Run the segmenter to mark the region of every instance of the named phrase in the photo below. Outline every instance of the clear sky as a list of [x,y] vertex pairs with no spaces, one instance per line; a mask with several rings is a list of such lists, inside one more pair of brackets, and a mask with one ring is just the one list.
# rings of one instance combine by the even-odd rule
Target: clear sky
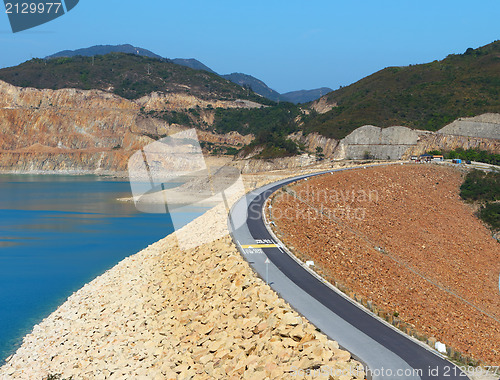
[[347,85],[387,66],[423,63],[446,57],[449,53],[462,53],[469,47],[475,48],[500,39],[500,0],[431,0],[342,0],[250,0],[184,0],[180,1],[162,0],[80,0],[79,4],[67,14],[51,22],[24,32],[12,34],[4,6],[0,2],[0,67],[13,66],[34,57],[43,57],[61,50],[82,48],[100,44],[121,44],[126,43],[145,48],[168,58],[196,58],[219,73],[243,72],[261,79],[272,88],[281,92],[325,86],[335,89],[342,85]]

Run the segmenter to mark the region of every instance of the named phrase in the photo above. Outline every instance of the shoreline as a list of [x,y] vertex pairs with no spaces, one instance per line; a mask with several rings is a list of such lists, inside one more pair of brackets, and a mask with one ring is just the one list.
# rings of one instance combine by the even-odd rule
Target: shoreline
[[0,175],[44,175],[51,176],[49,175],[58,176],[93,176],[115,178],[128,178],[128,173],[120,171],[100,171],[98,172],[90,170],[68,170],[46,171],[41,170],[27,171],[5,170],[0,170]]
[[[116,180],[91,176],[80,177],[32,176],[7,175],[1,177],[3,233],[0,237],[1,257],[2,286],[0,297],[5,303],[0,315],[2,325],[0,329],[0,363],[20,347],[23,337],[32,331],[34,325],[40,322],[57,308],[74,292],[115,265],[124,258],[137,252],[168,234],[173,228],[168,219],[161,215],[141,215],[132,206],[116,202],[113,194],[127,194],[128,183]],[[201,214],[201,210],[194,210],[185,217],[185,223]]]
[[[206,338],[210,344],[225,346],[214,350],[208,348],[204,356],[211,355],[221,362],[225,372],[203,373],[208,378],[216,378],[220,375],[227,376],[230,369],[240,374],[241,368],[234,368],[243,360],[256,364],[244,373],[273,375],[278,378],[290,375],[290,365],[304,371],[319,362],[337,368],[360,368],[360,364],[352,359],[350,355],[320,333],[282,300],[250,269],[227,235],[226,214],[224,207],[216,207],[179,230],[197,240],[202,236],[219,236],[220,239],[183,252],[176,245],[176,236],[172,234],[120,262],[73,294],[48,317],[34,327],[32,332],[24,337],[22,345],[4,366],[0,367],[0,378],[28,378],[58,374],[75,378],[101,377],[153,375],[164,378],[172,378],[199,372],[192,354],[188,355],[179,351],[180,345],[188,350],[195,348],[188,337],[203,330],[207,322],[196,318],[189,312],[193,309],[203,309],[198,318],[219,314],[228,304],[232,306],[225,328],[212,327]],[[189,306],[183,310],[175,310],[173,300],[181,301],[190,288],[179,288],[180,283],[191,284],[192,264],[201,260],[193,260],[200,255],[209,266],[198,273],[200,280],[192,284],[200,287],[199,292],[212,292],[203,285],[213,275],[222,282],[215,293],[209,303],[193,294]],[[247,189],[290,175],[289,173],[247,175]],[[236,348],[250,338],[256,347],[249,354]],[[160,315],[169,316],[174,326],[161,325],[163,320]],[[316,353],[309,349],[304,353],[295,349],[299,346],[315,347]],[[245,322],[233,326],[235,314]],[[198,323],[197,328],[185,331],[192,323]],[[158,327],[154,329],[148,328],[144,321]],[[173,364],[166,359],[172,356],[177,358]],[[252,302],[240,302],[242,295]],[[226,273],[232,274],[230,278],[220,277]],[[239,329],[238,337],[230,335]],[[210,335],[217,329],[216,338]],[[243,306],[246,312],[238,312]],[[222,271],[214,270],[221,265]],[[182,276],[185,282],[178,283]],[[145,358],[141,352],[148,352]],[[163,346],[170,347],[166,352]],[[177,269],[187,265],[183,270]]]

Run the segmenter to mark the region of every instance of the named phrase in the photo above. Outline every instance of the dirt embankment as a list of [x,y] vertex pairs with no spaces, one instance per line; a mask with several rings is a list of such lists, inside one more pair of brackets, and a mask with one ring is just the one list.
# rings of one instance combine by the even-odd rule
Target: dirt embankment
[[393,165],[382,167],[345,171],[300,182],[279,193],[273,200],[273,217],[285,243],[304,259],[313,260],[317,269],[332,282],[339,282],[367,301],[409,323],[429,337],[433,337],[466,355],[493,365],[500,365],[500,294],[498,288],[498,274],[500,270],[500,245],[492,237],[490,232],[474,215],[472,209],[459,198],[459,187],[462,182],[462,174],[454,169],[432,165]]

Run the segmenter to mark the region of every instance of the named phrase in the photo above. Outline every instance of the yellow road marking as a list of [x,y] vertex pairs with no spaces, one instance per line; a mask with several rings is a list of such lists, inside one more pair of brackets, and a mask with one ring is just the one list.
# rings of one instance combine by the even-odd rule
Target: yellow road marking
[[275,244],[255,244],[251,245],[242,245],[240,246],[244,249],[253,248],[275,248],[278,246]]

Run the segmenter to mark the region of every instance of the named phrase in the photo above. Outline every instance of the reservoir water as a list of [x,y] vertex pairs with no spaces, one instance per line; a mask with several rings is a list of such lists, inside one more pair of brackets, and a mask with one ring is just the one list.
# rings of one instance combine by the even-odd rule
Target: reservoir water
[[[20,346],[23,336],[30,332],[34,326],[56,309],[68,296],[124,258],[139,251],[174,231],[169,214],[147,214],[138,212],[133,204],[116,201],[117,197],[127,197],[131,196],[128,182],[101,177],[87,176],[64,176],[0,175],[0,364]],[[186,223],[200,215],[202,209],[181,215]]]

